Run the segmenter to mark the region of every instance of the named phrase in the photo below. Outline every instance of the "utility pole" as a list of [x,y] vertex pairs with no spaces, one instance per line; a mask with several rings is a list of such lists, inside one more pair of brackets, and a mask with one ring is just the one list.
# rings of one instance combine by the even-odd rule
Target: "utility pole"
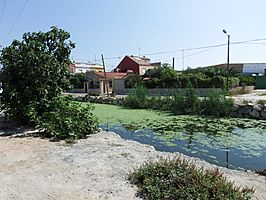
[[109,95],[108,86],[107,82],[106,71],[105,67],[104,58],[103,54],[101,55],[102,57],[102,61],[104,70],[105,84],[104,84],[106,88],[107,94],[108,97]]
[[138,47],[139,52],[139,56],[140,58],[140,53],[141,49],[142,48]]
[[227,35],[228,42],[227,43],[227,71],[226,69],[227,73],[226,86],[226,90],[228,93],[229,89],[229,66],[230,68],[229,63],[229,57],[230,43],[230,36],[225,29],[223,29],[223,33]]
[[175,67],[174,69],[175,65],[175,58],[173,56],[172,66],[174,71]]
[[184,71],[184,50],[182,50],[182,71]]

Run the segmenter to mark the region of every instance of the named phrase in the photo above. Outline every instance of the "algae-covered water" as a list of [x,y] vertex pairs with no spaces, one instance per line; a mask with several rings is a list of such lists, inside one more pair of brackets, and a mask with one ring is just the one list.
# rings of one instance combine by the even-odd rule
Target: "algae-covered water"
[[152,145],[159,151],[180,152],[190,156],[201,158],[211,163],[226,167],[237,169],[250,169],[254,170],[266,168],[266,120],[241,119],[235,118],[219,118],[192,116],[185,115],[175,116],[168,113],[158,112],[150,110],[138,109],[127,109],[118,106],[102,104],[94,104],[95,109],[94,112],[99,119],[102,129],[115,132],[125,139],[129,139]]

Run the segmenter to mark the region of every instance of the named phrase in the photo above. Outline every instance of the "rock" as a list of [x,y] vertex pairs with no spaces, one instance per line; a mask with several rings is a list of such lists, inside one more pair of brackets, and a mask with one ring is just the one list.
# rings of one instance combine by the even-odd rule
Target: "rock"
[[266,169],[262,170],[259,170],[255,172],[258,174],[264,176],[266,176]]
[[253,110],[254,109],[260,112],[263,108],[264,106],[260,104],[256,104],[253,106]]
[[83,101],[83,97],[79,96],[75,99],[78,101],[82,102]]
[[242,115],[248,115],[252,110],[253,106],[249,105],[243,105],[245,106],[240,106],[238,113]]
[[232,112],[237,112],[238,111],[240,106],[235,104],[232,109]]
[[261,111],[261,115],[262,119],[266,119],[266,110],[262,110],[264,111]]
[[250,115],[251,117],[256,119],[260,119],[260,112],[254,109],[249,113],[249,117]]

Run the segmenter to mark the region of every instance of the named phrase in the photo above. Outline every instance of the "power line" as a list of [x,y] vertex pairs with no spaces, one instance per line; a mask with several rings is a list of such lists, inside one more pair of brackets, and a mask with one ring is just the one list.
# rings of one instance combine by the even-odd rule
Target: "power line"
[[[228,45],[226,44],[228,43],[224,43],[222,44],[212,45],[197,47],[184,49],[168,51],[155,52],[151,53],[144,54],[142,55],[148,56],[164,54],[169,54],[181,52],[187,51],[198,50],[204,49],[205,50],[201,51],[195,53],[189,54],[175,59],[182,59],[188,57],[189,57],[206,52],[212,50],[212,49],[224,46]],[[230,45],[247,44],[266,44],[266,43],[256,43],[254,42],[262,41],[266,41],[266,38],[260,38],[258,39],[247,40],[243,41],[231,42]],[[119,59],[119,60],[124,56],[115,56],[117,57],[111,57],[105,58],[106,60]],[[98,59],[95,61],[99,61],[102,59]],[[166,61],[171,61],[169,60],[168,60]],[[164,62],[166,62],[165,60]]]
[[13,30],[19,19],[25,7],[29,0],[26,0],[23,5],[19,12],[19,13],[16,18],[8,33],[5,38],[3,42],[4,43],[5,43],[7,39]]
[[265,41],[266,39],[266,38],[262,38],[258,39],[255,39],[243,41],[235,42],[230,43],[232,44],[244,44],[252,42],[263,41]]
[[[197,47],[184,49],[168,51],[155,52],[151,53],[143,54],[148,56],[155,55],[166,54],[182,52],[183,51],[188,51],[195,50],[206,49],[220,47],[228,45],[226,44],[228,43],[224,43],[222,44],[212,45]],[[261,41],[265,41],[266,39],[266,38],[261,38],[257,39],[247,40],[245,41],[231,42],[231,45],[238,44],[243,44],[253,42]]]
[[6,0],[4,0],[4,1],[1,13],[0,20],[0,25],[1,25],[3,18],[5,8],[6,2]]
[[[186,55],[183,54],[183,50],[182,53],[182,57],[174,58],[177,60],[184,59],[184,58],[193,56],[199,54],[204,53],[211,50],[215,48],[216,47],[211,47],[213,48],[206,49],[201,51]],[[164,61],[160,61],[163,62],[168,62],[171,60],[162,60]],[[183,60],[182,64],[184,62]],[[184,66],[184,64],[181,65]]]
[[176,53],[184,51],[198,50],[202,49],[213,48],[219,47],[227,45],[227,43],[223,43],[223,44],[212,45],[199,47],[191,48],[177,50],[169,51],[164,51],[151,53],[145,54],[143,54],[149,56],[152,55],[167,54],[172,53]]
[[208,49],[207,49],[194,53],[182,56],[183,57],[175,58],[178,59],[182,59],[188,57],[189,57],[199,54],[204,53],[213,49],[217,47],[213,47]]

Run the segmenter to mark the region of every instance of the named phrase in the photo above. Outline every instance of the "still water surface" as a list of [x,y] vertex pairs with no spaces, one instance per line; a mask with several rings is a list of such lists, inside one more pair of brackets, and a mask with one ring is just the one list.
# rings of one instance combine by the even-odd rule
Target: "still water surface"
[[195,116],[173,116],[168,113],[163,113],[147,110],[131,110],[111,105],[103,105],[95,104],[95,113],[100,120],[101,128],[119,134],[122,138],[136,141],[154,146],[156,150],[171,152],[180,152],[186,155],[200,158],[217,165],[236,169],[248,169],[257,170],[266,168],[266,120],[262,121],[247,119],[241,119],[207,118]]

